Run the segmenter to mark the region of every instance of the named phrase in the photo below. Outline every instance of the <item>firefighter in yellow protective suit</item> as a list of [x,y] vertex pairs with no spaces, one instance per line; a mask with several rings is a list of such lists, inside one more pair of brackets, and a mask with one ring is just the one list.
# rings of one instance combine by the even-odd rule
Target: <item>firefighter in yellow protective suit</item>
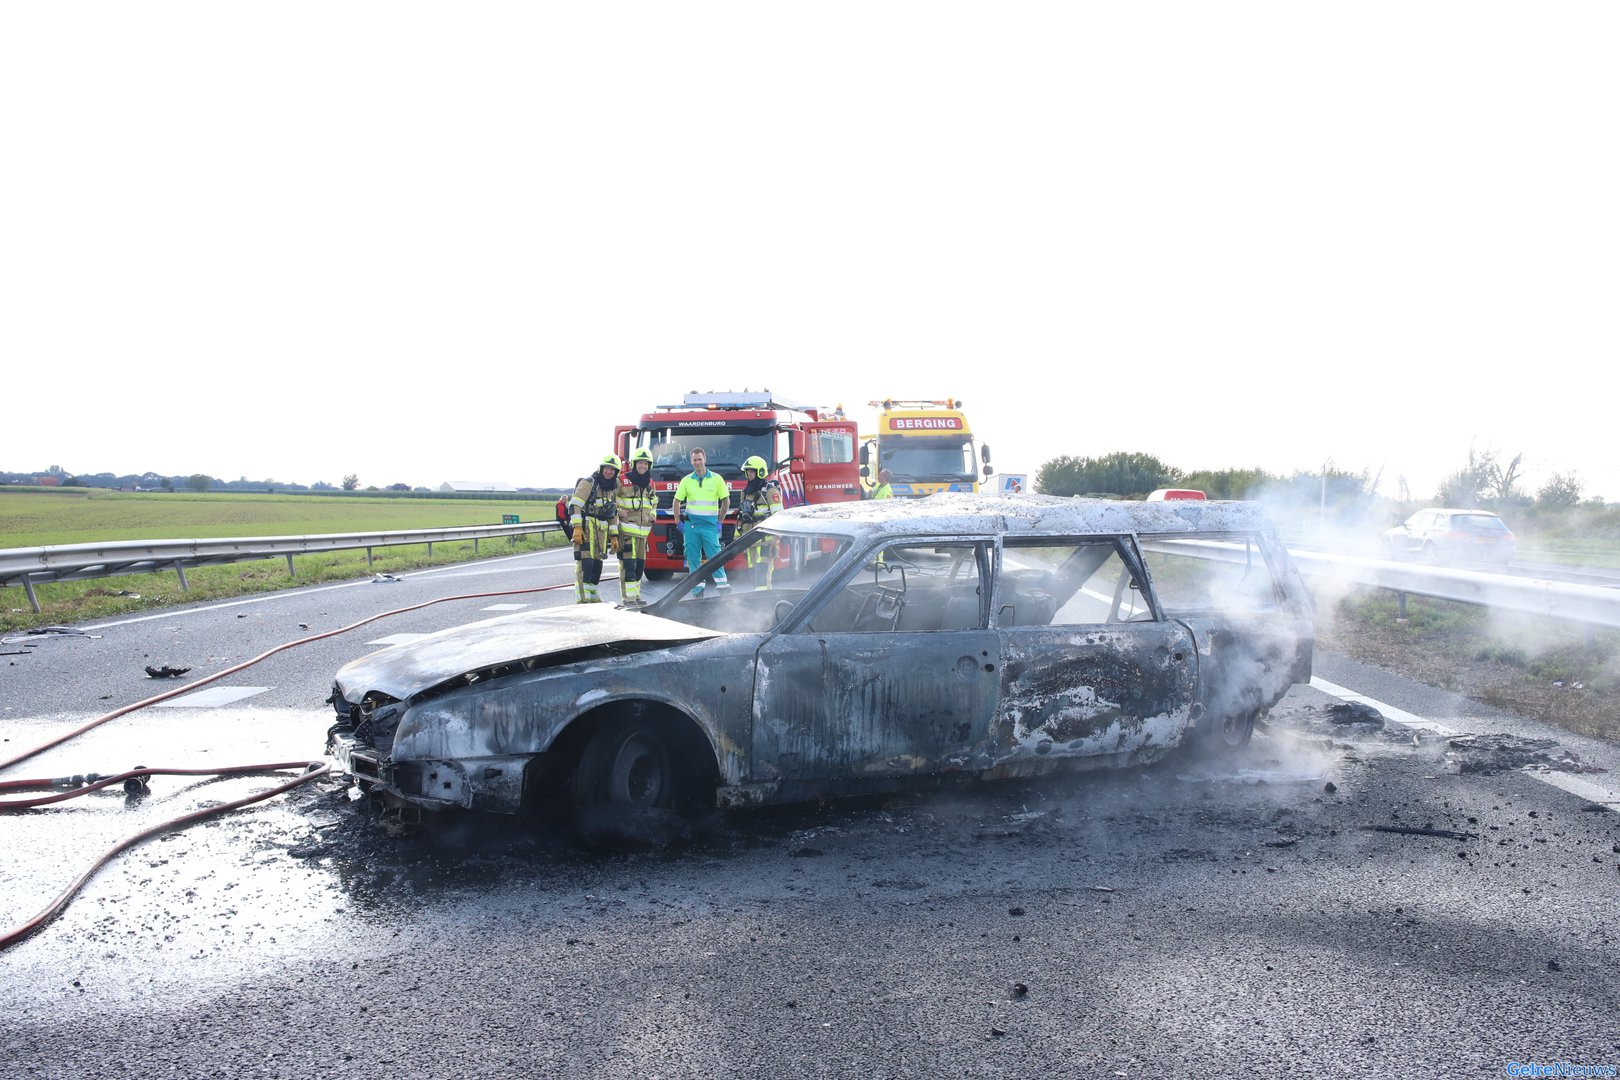
[[579,480],[568,504],[576,568],[576,603],[600,603],[599,587],[604,561],[610,551],[616,550],[619,533],[617,502],[621,461],[615,454],[603,457],[594,473]]
[[636,449],[630,456],[627,470],[622,474],[617,499],[619,538],[620,584],[622,607],[636,609],[646,606],[640,595],[650,532],[655,520],[657,497],[651,485],[652,453],[644,447]]
[[[756,455],[748,458],[743,464],[744,487],[739,497],[738,512],[738,535],[748,532],[772,514],[784,508],[784,501],[779,485],[773,480],[767,479],[768,467],[764,459]],[[747,550],[747,566],[751,572],[761,567],[759,574],[749,574],[757,579],[756,590],[770,589],[775,566],[777,545],[774,540],[767,540],[750,546]]]

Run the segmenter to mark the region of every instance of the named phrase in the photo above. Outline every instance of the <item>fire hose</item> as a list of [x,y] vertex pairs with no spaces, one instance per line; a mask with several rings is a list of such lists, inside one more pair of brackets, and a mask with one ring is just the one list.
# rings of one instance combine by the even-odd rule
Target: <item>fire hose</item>
[[[324,758],[315,760],[197,769],[139,767],[111,775],[90,774],[0,782],[0,792],[51,791],[55,794],[19,799],[0,799],[0,813],[17,812],[53,804],[118,785],[129,794],[145,791],[147,778],[154,775],[187,775],[228,776],[302,770],[297,776],[255,794],[174,817],[125,838],[106,850],[45,908],[29,920],[0,935],[0,952],[33,934],[62,912],[81,888],[118,854],[152,837],[283,794],[329,773],[332,763]],[[0,763],[1,772],[113,720],[246,669],[281,652],[341,634],[387,617],[408,613],[441,603],[554,591],[573,587],[572,582],[558,585],[441,597],[373,615],[336,629],[315,634],[280,644],[254,657],[213,674],[106,713],[62,735]]]

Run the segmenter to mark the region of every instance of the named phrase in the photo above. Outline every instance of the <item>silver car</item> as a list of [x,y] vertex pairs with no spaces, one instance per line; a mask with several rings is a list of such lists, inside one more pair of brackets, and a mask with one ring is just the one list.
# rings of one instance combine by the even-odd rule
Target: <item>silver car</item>
[[[359,785],[399,807],[513,812],[550,803],[580,808],[603,802],[690,810],[863,793],[922,783],[1027,776],[1065,766],[1145,763],[1188,741],[1217,754],[1242,748],[1259,718],[1293,685],[1310,677],[1313,636],[1307,593],[1259,506],[1247,503],[1182,501],[1135,503],[965,494],[796,508],[743,535],[644,612],[580,605],[508,616],[453,628],[363,657],[339,671],[332,700],[339,714],[327,748]],[[727,565],[730,589],[716,589],[713,572]]]
[[1430,561],[1485,562],[1506,566],[1513,560],[1516,549],[1516,538],[1499,516],[1490,511],[1428,508],[1411,515],[1406,521],[1384,533],[1381,540],[1385,558],[1395,559],[1416,556]]

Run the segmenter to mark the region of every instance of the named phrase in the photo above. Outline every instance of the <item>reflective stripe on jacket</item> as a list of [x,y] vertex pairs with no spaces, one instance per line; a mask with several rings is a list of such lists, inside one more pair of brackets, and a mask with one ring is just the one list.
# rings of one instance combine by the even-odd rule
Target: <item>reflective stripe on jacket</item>
[[729,504],[730,488],[716,472],[710,471],[700,481],[695,473],[687,475],[680,483],[675,494],[675,501],[683,504],[688,514],[697,517],[719,519]]
[[617,499],[620,530],[630,535],[647,536],[655,520],[657,496],[650,483],[645,487],[638,486],[625,479],[620,486]]

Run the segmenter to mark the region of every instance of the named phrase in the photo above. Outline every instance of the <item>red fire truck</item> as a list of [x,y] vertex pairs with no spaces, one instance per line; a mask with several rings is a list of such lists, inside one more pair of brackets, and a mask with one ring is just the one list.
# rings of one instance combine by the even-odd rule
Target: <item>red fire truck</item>
[[614,452],[627,462],[634,449],[645,448],[652,454],[653,487],[658,493],[658,518],[650,537],[646,569],[648,578],[661,579],[685,568],[682,538],[672,515],[673,494],[681,479],[691,471],[689,455],[693,448],[705,449],[708,468],[722,476],[732,490],[731,509],[722,526],[722,542],[729,542],[735,534],[737,494],[743,487],[742,464],[750,456],[759,456],[769,463],[787,506],[858,500],[862,494],[857,457],[857,424],[823,408],[780,403],[767,389],[762,391],[687,393],[680,405],[665,405],[643,415],[637,425],[615,427]]

